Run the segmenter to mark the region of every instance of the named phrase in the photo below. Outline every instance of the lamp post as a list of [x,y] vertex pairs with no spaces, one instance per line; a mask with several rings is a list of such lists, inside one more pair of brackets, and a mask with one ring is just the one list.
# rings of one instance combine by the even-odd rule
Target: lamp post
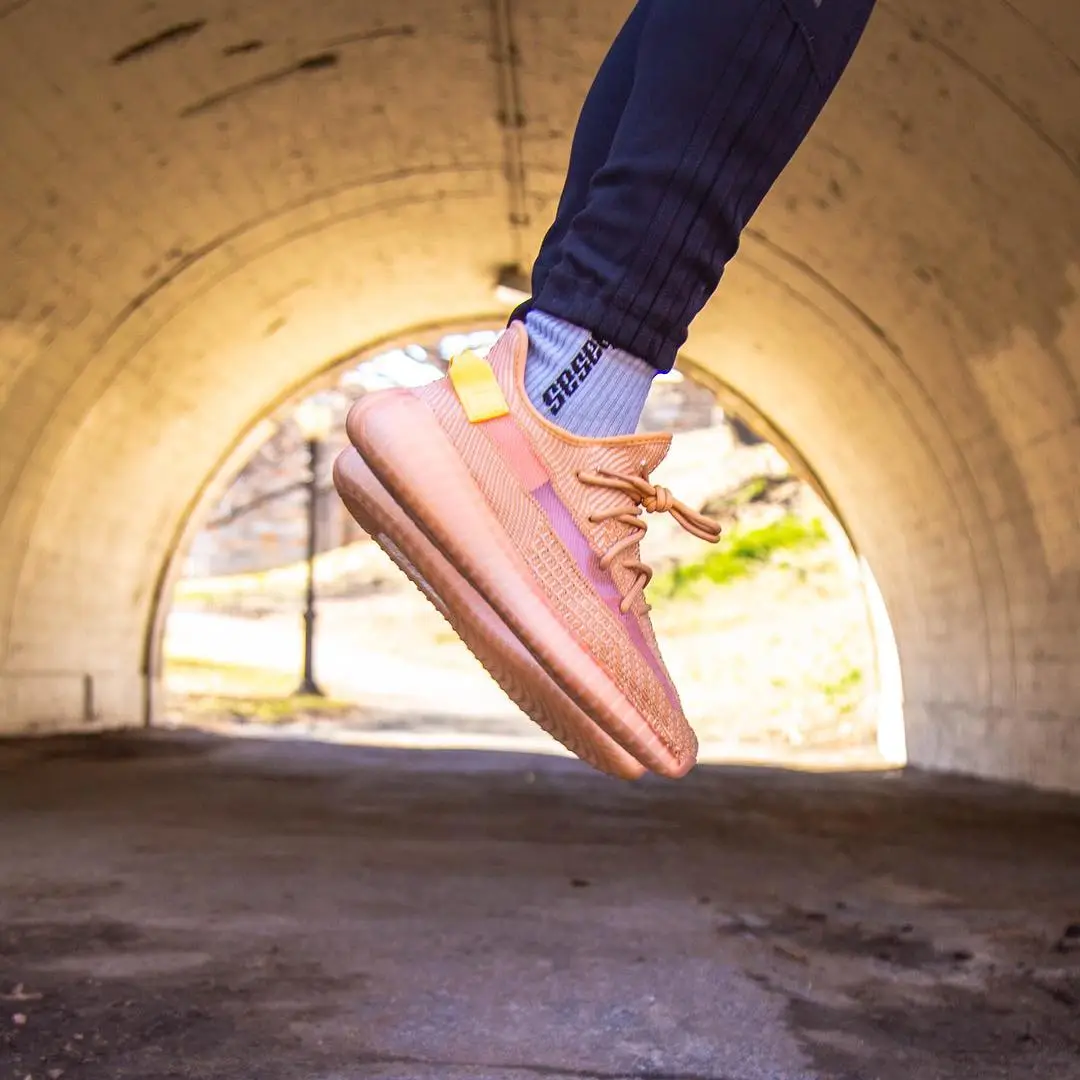
[[328,436],[333,419],[333,408],[324,396],[315,395],[300,403],[293,416],[306,445],[308,470],[307,489],[307,571],[304,622],[303,676],[300,684],[295,692],[297,696],[324,696],[314,677],[313,654],[316,615],[315,604],[315,558],[317,553],[318,499],[318,471],[321,444]]

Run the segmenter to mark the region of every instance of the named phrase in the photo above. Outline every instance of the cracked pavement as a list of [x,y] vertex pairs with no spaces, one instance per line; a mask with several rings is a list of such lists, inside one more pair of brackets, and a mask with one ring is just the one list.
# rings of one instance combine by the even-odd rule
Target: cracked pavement
[[189,1078],[297,1080],[558,1080],[1076,1080],[1080,1073],[1080,799],[907,773],[829,776],[702,766],[681,783],[618,784],[562,758],[459,752],[392,751],[147,733],[0,743],[0,1080]]

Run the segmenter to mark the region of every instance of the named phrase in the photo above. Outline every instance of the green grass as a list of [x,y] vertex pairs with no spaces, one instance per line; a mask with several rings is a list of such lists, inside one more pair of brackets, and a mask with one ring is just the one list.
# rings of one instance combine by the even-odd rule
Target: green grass
[[254,722],[270,724],[287,722],[299,713],[337,714],[353,708],[352,703],[329,698],[293,694],[300,676],[277,671],[200,659],[168,659],[165,671],[166,684],[171,691],[185,699],[185,707],[190,713],[205,715],[228,714]]
[[738,488],[728,494],[725,500],[732,506],[745,506],[761,496],[766,490],[768,483],[766,477],[759,476],[752,478]]
[[699,594],[703,587],[722,585],[747,576],[764,566],[779,552],[811,548],[827,541],[827,535],[820,519],[806,520],[789,515],[767,525],[748,531],[734,531],[715,548],[697,562],[676,565],[669,570],[656,576],[648,589],[650,600],[668,600]]
[[[226,662],[204,657],[168,658],[167,665],[172,671],[185,674],[213,673],[238,678],[275,675],[271,670],[248,665]],[[282,673],[281,678],[287,678]]]
[[269,725],[287,723],[302,713],[307,714],[336,715],[351,710],[354,706],[350,703],[327,698],[299,695],[284,697],[254,697],[206,694],[188,696],[186,708],[190,715],[212,716],[225,714],[251,722]]
[[820,686],[820,690],[828,703],[837,709],[840,715],[845,715],[853,710],[858,704],[859,694],[863,681],[863,673],[859,668],[851,667],[843,674],[837,678]]
[[165,667],[166,683],[185,692],[258,697],[286,697],[299,682],[299,673],[295,674],[252,666],[218,661],[206,658],[167,657]]
[[[277,605],[294,603],[303,596],[307,574],[306,563],[302,561],[268,569],[208,578],[184,578],[177,583],[173,599],[174,604],[183,607],[216,610],[260,610]],[[322,595],[342,595],[386,579],[388,562],[376,546],[369,542],[357,542],[318,554],[315,564],[316,583]]]

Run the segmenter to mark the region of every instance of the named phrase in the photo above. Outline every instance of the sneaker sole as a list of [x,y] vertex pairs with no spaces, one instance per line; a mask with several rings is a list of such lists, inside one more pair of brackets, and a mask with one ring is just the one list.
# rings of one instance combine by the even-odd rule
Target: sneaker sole
[[349,513],[437,610],[514,703],[533,721],[584,761],[603,772],[622,779],[633,780],[644,774],[644,767],[603,732],[559,688],[493,610],[406,515],[355,450],[341,452],[334,465],[334,484]]
[[417,527],[493,610],[571,702],[647,769],[671,778],[681,777],[695,765],[694,754],[676,754],[629,701],[607,673],[581,645],[540,588],[449,439],[427,406],[407,391],[386,391],[362,399],[351,408],[347,423],[349,438],[378,480]]

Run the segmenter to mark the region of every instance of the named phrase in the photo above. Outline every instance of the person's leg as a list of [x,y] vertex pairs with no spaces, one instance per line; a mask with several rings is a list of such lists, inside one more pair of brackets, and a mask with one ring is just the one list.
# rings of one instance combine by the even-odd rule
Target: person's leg
[[725,265],[737,251],[740,233],[809,130],[847,65],[872,10],[873,0],[663,0],[645,12],[631,90],[605,163],[592,177],[584,207],[575,214],[559,244],[557,263],[546,270],[532,303],[529,397],[550,420],[578,434],[602,436],[634,431],[653,373],[669,370],[695,316],[716,289]]
[[[616,131],[633,86],[637,54],[646,15],[655,0],[639,0],[610,47],[585,98],[574,133],[567,173],[553,222],[545,236],[531,271],[531,285],[533,297],[543,289],[548,273],[558,262],[562,254],[561,247],[575,217],[585,206],[592,179],[607,161]],[[531,297],[514,310],[510,321],[524,320],[532,305]]]
[[[584,207],[574,213],[525,323],[512,322],[485,359],[469,350],[452,360],[447,379],[366,395],[350,411],[347,433],[384,493],[437,552],[535,659],[527,700],[545,698],[547,680],[576,707],[573,741],[601,753],[591,723],[646,768],[672,777],[683,775],[695,761],[696,742],[653,635],[645,590],[652,575],[639,550],[647,513],[669,512],[695,536],[715,542],[720,528],[649,479],[669,447],[670,436],[605,437],[633,427],[652,373],[670,366],[690,320],[711,293],[745,223],[811,124],[855,44],[872,3],[868,0],[656,0],[644,14],[632,88],[606,159],[588,184]],[[452,613],[467,592],[455,589],[453,596],[433,594]],[[544,369],[555,374],[537,384],[530,376]],[[375,537],[393,557],[389,537]],[[546,319],[551,332],[533,332]]]

